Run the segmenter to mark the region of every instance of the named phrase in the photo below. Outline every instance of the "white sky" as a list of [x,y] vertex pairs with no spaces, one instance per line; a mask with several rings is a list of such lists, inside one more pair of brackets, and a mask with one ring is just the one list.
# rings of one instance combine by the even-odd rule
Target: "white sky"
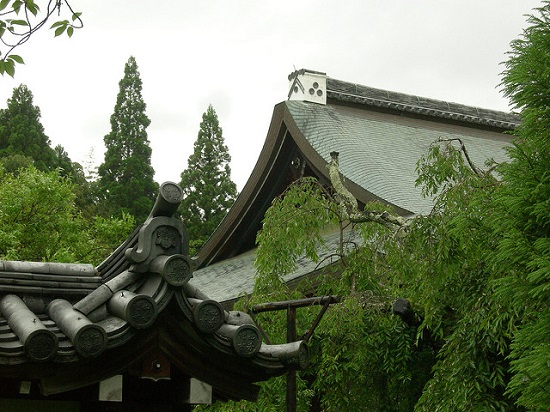
[[374,87],[497,110],[508,110],[508,104],[497,88],[509,45],[526,27],[525,15],[541,5],[541,0],[283,0],[276,1],[242,0],[165,0],[147,1],[125,0],[72,0],[73,9],[82,12],[85,27],[71,38],[53,38],[53,31],[42,30],[17,51],[27,64],[16,68],[15,79],[0,76],[0,107],[4,108],[15,87],[23,82],[33,92],[35,105],[40,107],[45,130],[53,145],[61,144],[74,162],[87,163],[93,148],[96,166],[103,161],[104,146],[103,138],[110,130],[110,120],[126,61],[132,55],[136,58],[143,83],[143,94],[151,124],[147,130],[153,152],[152,161],[158,183],[169,180],[178,182],[192,151],[202,117],[210,103],[216,111],[231,155],[232,178],[241,190],[254,166],[266,136],[274,106],[287,98],[288,76],[294,69],[306,68],[327,73],[329,77]]

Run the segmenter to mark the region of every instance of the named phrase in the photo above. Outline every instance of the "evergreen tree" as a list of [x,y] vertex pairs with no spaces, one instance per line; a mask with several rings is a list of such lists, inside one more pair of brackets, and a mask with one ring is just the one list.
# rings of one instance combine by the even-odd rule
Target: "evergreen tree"
[[154,171],[151,165],[151,155],[152,151],[149,145],[146,129],[151,123],[145,112],[146,105],[142,97],[142,83],[135,58],[131,56],[125,66],[123,79],[119,82],[119,91],[114,111],[111,117],[111,132],[104,137],[106,149],[104,161],[99,168],[98,195],[103,201],[103,214],[108,215],[122,211],[126,211],[135,217],[138,222],[145,219],[152,207],[158,186],[153,179]]
[[189,156],[187,168],[181,175],[181,186],[185,194],[180,210],[189,232],[191,247],[196,251],[203,245],[219,224],[235,200],[237,192],[235,183],[230,178],[230,155],[224,141],[217,115],[211,104],[207,110],[203,115],[197,139],[194,144],[194,152]]
[[73,180],[77,180],[75,174],[78,174],[79,165],[73,163],[68,154],[65,150],[62,145],[58,145],[54,148],[55,160],[55,167],[58,169],[61,176],[69,177]]
[[12,97],[7,102],[7,108],[0,111],[0,157],[4,158],[16,155],[22,155],[33,159],[36,167],[40,170],[45,171],[54,169],[57,165],[55,152],[50,146],[50,140],[46,135],[43,127],[40,121],[41,115],[39,106],[33,105],[33,95],[26,85],[21,85],[14,89]]

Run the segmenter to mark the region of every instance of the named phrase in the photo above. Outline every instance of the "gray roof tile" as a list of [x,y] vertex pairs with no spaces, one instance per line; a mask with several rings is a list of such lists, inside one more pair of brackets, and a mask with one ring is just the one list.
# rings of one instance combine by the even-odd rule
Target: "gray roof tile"
[[486,109],[412,95],[379,89],[333,79],[327,77],[327,95],[331,98],[342,101],[347,101],[376,107],[399,110],[405,112],[427,115],[483,125],[508,129],[512,129],[520,123],[520,117],[516,114]]
[[[256,249],[235,257],[215,263],[196,271],[189,283],[200,290],[211,298],[220,302],[225,302],[251,293],[253,289],[256,271],[254,264]],[[318,252],[323,267],[331,262],[331,257],[337,249],[339,244],[339,232],[335,232],[324,236],[325,245],[319,245]],[[285,282],[296,280],[312,272],[317,269],[318,264],[302,256],[296,263],[296,270],[284,276]],[[345,239],[358,243],[360,238],[355,231],[345,231]]]
[[420,188],[415,187],[416,171],[416,163],[434,141],[439,138],[450,139],[459,138],[465,143],[474,162],[481,168],[490,157],[501,163],[507,159],[504,148],[509,140],[500,133],[459,126],[449,127],[447,131],[433,127],[426,121],[417,119],[413,122],[393,115],[386,115],[382,118],[367,111],[355,110],[342,106],[324,106],[319,104],[288,100],[286,104],[303,135],[315,150],[328,162],[332,151],[339,151],[340,169],[345,178],[364,188],[373,194],[401,208],[416,214],[424,214],[429,212],[434,204],[432,199],[422,197]]

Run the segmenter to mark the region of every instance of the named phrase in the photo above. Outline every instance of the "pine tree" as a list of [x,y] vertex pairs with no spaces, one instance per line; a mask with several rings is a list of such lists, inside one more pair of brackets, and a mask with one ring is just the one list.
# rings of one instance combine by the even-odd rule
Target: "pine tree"
[[185,196],[180,208],[189,233],[191,244],[195,251],[199,249],[213,232],[219,224],[236,198],[237,192],[236,186],[230,176],[230,155],[224,141],[217,115],[213,107],[209,105],[207,111],[203,114],[197,139],[194,144],[194,152],[189,156],[187,169],[181,173],[181,186],[184,192]]
[[33,95],[26,85],[21,85],[14,89],[12,97],[7,102],[7,108],[0,111],[0,157],[5,158],[17,155],[22,155],[33,159],[36,167],[40,170],[45,171],[54,169],[56,166],[56,157],[54,151],[50,146],[50,141],[44,132],[44,128],[40,121],[41,115],[39,106],[33,105]]
[[145,220],[152,206],[158,186],[153,179],[154,171],[151,165],[151,156],[152,150],[149,145],[146,129],[150,125],[150,120],[145,113],[146,105],[142,97],[142,83],[135,58],[131,56],[125,66],[123,79],[119,82],[119,91],[114,111],[111,117],[111,132],[104,137],[104,141],[107,148],[103,164],[99,166],[98,196],[104,200],[103,209],[103,214],[108,215],[122,211],[127,211],[139,221]]

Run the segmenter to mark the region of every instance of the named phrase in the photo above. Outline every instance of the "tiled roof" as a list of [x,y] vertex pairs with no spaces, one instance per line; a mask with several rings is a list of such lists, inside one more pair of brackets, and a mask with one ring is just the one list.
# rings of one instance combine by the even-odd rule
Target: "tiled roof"
[[411,95],[379,89],[333,79],[327,77],[327,97],[343,101],[347,101],[377,107],[454,120],[476,124],[507,129],[512,129],[520,123],[520,118],[516,114],[486,109]]
[[[253,290],[256,271],[254,265],[256,249],[235,257],[218,262],[196,271],[189,283],[201,290],[212,298],[222,303],[234,300],[239,297],[251,294]],[[313,272],[319,268],[327,265],[337,260],[334,255],[339,246],[340,238],[339,232],[334,232],[323,237],[324,244],[318,247],[319,263],[313,262],[304,256],[300,257],[296,263],[296,268],[292,273],[282,276],[285,282],[294,282]],[[357,244],[359,240],[358,234],[352,230],[344,232],[344,239],[348,242]]]
[[[372,88],[328,78],[326,82],[328,99],[326,104],[293,100],[276,105],[264,147],[252,175],[227,217],[203,249],[199,255],[201,268],[190,281],[223,302],[252,291],[254,271],[254,251],[243,253],[242,245],[252,245],[262,217],[272,199],[265,197],[279,194],[285,189],[280,187],[266,190],[264,186],[278,184],[273,175],[281,176],[288,172],[280,165],[291,164],[298,154],[308,167],[308,172],[326,183],[329,177],[326,168],[332,151],[339,152],[339,165],[347,186],[360,201],[380,200],[394,206],[397,212],[404,215],[429,213],[434,200],[422,197],[420,188],[415,187],[417,161],[437,139],[462,139],[477,166],[482,168],[489,157],[499,162],[508,160],[504,147],[510,143],[511,137],[503,134],[519,124],[520,120],[517,115]],[[297,279],[315,268],[315,263],[300,260],[297,269],[288,279]],[[320,75],[325,73],[302,70],[290,76],[309,72]]]
[[390,114],[380,114],[339,105],[325,105],[289,100],[286,104],[300,132],[318,154],[328,163],[332,151],[339,152],[340,172],[349,180],[373,194],[377,197],[414,214],[425,214],[431,210],[433,203],[432,199],[422,197],[420,188],[415,187],[416,171],[416,163],[436,139],[461,139],[465,144],[474,162],[481,168],[488,158],[494,158],[498,163],[507,159],[504,147],[510,141],[500,133],[459,126],[447,125],[439,128],[426,120],[418,119],[411,120]]
[[[188,239],[181,220],[171,217],[182,200],[182,190],[172,182],[161,185],[159,197],[148,219],[108,258],[95,269],[92,265],[6,261],[0,261],[0,379],[9,376],[25,380],[40,379],[44,394],[58,393],[85,386],[126,370],[129,364],[140,360],[143,352],[134,348],[151,347],[150,337],[156,335],[156,346],[171,348],[166,356],[186,374],[197,377],[232,398],[253,399],[258,388],[251,383],[283,373],[289,368],[303,367],[307,349],[303,342],[295,342],[284,347],[285,357],[281,358],[281,347],[262,343],[261,333],[246,314],[225,312],[219,303],[188,283],[192,275],[192,263],[188,255]],[[32,364],[41,366],[34,371]],[[224,366],[216,365],[222,359]],[[121,359],[121,351],[127,353]]]

